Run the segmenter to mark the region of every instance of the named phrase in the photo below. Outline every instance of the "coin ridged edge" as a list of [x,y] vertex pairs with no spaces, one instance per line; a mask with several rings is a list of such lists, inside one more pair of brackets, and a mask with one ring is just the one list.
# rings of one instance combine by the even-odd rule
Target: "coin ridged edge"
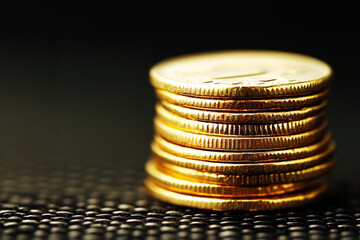
[[274,210],[298,206],[307,203],[322,194],[327,189],[327,185],[323,185],[309,190],[281,196],[261,198],[244,199],[238,198],[210,198],[187,195],[174,192],[164,189],[160,187],[148,179],[145,183],[146,186],[152,195],[156,198],[163,201],[178,205],[197,208],[215,210],[243,210],[247,211],[266,210]]
[[326,150],[318,154],[304,158],[300,159],[289,160],[272,162],[254,163],[234,163],[212,162],[202,161],[183,158],[166,152],[154,144],[152,147],[153,157],[169,162],[175,165],[183,167],[197,170],[207,172],[219,173],[228,174],[243,174],[247,175],[258,174],[264,174],[275,173],[288,172],[305,169],[318,164],[327,160],[334,154],[335,148],[335,144],[331,143]]
[[298,158],[302,158],[310,156],[318,153],[324,151],[327,147],[331,139],[330,133],[327,133],[322,140],[314,144],[303,147],[290,149],[270,151],[246,152],[234,152],[214,151],[208,150],[196,149],[175,144],[170,142],[158,135],[155,135],[153,145],[157,145],[163,150],[172,154],[176,154],[184,158],[202,161],[227,162],[264,162],[275,161],[290,160]]
[[150,77],[151,82],[154,87],[177,93],[195,97],[197,96],[206,97],[212,97],[217,98],[221,97],[236,98],[264,98],[277,97],[296,96],[300,96],[313,93],[324,89],[329,86],[329,82],[323,81],[327,79],[320,79],[321,83],[308,82],[300,83],[296,83],[289,85],[284,86],[278,85],[280,86],[261,87],[263,88],[255,87],[248,87],[226,88],[209,87],[192,84],[182,83],[161,83],[157,81]]
[[238,99],[219,99],[199,98],[172,93],[166,90],[156,89],[155,93],[159,100],[170,102],[169,103],[185,107],[194,108],[204,110],[229,111],[259,111],[274,110],[293,109],[297,109],[313,105],[322,101],[323,101],[328,94],[330,90],[326,89],[321,92],[310,95],[301,96],[284,98],[262,99],[248,99],[244,100]]
[[165,162],[158,159],[153,159],[153,161],[157,161],[160,166],[166,169],[167,172],[177,178],[185,179],[191,181],[198,181],[217,184],[223,184],[225,185],[230,184],[238,186],[253,186],[275,184],[290,183],[304,181],[316,178],[323,177],[332,171],[336,165],[336,161],[334,157],[332,159],[311,167],[297,171],[266,174],[247,175],[243,174],[226,174],[202,171],[192,169],[178,166],[171,163]]
[[279,135],[293,134],[311,130],[319,126],[324,119],[325,113],[323,112],[318,115],[299,120],[275,123],[265,123],[249,124],[241,123],[237,124],[225,123],[213,123],[193,120],[184,118],[172,113],[164,108],[161,104],[156,104],[156,110],[157,116],[162,120],[168,124],[187,132],[207,134],[218,135],[254,135],[258,136]]
[[213,183],[191,181],[174,177],[168,174],[157,166],[157,161],[149,160],[146,164],[146,171],[149,177],[159,185],[167,189],[177,192],[194,195],[203,196],[232,197],[259,197],[285,194],[303,189],[320,183],[324,179],[317,179],[310,181],[306,181],[294,183],[287,183],[274,185],[258,186],[254,186],[250,187],[230,185],[231,184],[221,185]]
[[254,112],[223,112],[206,110],[202,110],[190,108],[179,106],[169,103],[165,101],[160,101],[164,108],[173,113],[182,117],[194,120],[203,121],[225,123],[262,123],[264,122],[269,123],[285,121],[291,121],[303,119],[316,115],[323,111],[325,108],[327,103],[325,99],[324,101],[320,103],[320,104],[296,110],[278,111]]
[[309,145],[320,140],[324,136],[326,129],[326,123],[324,123],[319,127],[313,130],[301,133],[291,135],[258,137],[246,136],[237,137],[205,135],[201,134],[185,132],[174,128],[164,123],[159,119],[155,117],[154,121],[155,129],[158,134],[169,141],[173,142],[180,145],[197,148],[206,149],[218,150],[241,151],[268,150],[294,148]]

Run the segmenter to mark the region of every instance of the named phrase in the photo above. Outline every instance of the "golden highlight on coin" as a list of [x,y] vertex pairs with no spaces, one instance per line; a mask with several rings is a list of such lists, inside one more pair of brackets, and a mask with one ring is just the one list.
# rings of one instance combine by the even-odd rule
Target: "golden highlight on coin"
[[275,161],[290,160],[294,159],[303,158],[319,153],[323,151],[328,147],[331,137],[329,133],[325,134],[324,138],[318,142],[314,144],[298,148],[294,148],[281,150],[259,151],[237,152],[220,151],[197,149],[186,147],[171,143],[160,136],[155,134],[154,140],[155,140],[152,144],[152,148],[160,148],[165,151],[169,153],[177,155],[180,157],[197,160],[220,162],[266,162]]
[[268,123],[300,120],[317,115],[324,111],[327,102],[322,102],[318,105],[311,106],[299,109],[283,111],[252,112],[224,112],[194,109],[175,105],[167,102],[160,103],[168,110],[173,113],[182,117],[194,120],[211,122],[226,123]]
[[179,179],[184,179],[195,182],[224,185],[247,186],[266,186],[272,184],[278,184],[299,182],[306,181],[310,179],[316,179],[327,174],[332,171],[335,166],[335,160],[331,158],[331,159],[317,165],[301,170],[286,172],[263,174],[248,175],[235,173],[233,174],[227,174],[201,171],[189,168],[178,166],[168,162],[162,162],[157,159],[153,159],[150,161],[155,161],[170,174]]
[[215,135],[254,135],[258,136],[275,135],[285,135],[299,133],[307,131],[312,130],[320,125],[324,120],[324,112],[318,115],[301,120],[284,122],[274,123],[242,124],[216,123],[197,121],[184,118],[176,115],[172,113],[165,109],[162,105],[158,104],[156,107],[156,111],[157,115],[161,120],[170,125],[187,132],[208,134]]
[[316,129],[306,132],[292,135],[274,136],[264,136],[260,137],[254,136],[221,136],[205,135],[187,132],[182,131],[171,127],[165,124],[160,120],[156,118],[154,119],[155,129],[160,136],[174,143],[185,146],[204,149],[236,151],[270,150],[275,149],[283,149],[300,147],[309,145],[322,139],[326,130],[326,122]]
[[240,50],[194,54],[166,60],[156,65],[150,70],[150,79],[158,99],[154,121],[155,135],[151,147],[152,154],[146,165],[148,176],[145,183],[151,195],[158,199],[172,204],[214,210],[242,210],[247,211],[274,210],[300,206],[316,199],[326,190],[325,178],[336,166],[335,145],[327,128],[326,113],[327,97],[329,93],[329,82],[333,72],[327,64],[317,59],[299,54],[282,52]]
[[200,171],[204,171],[209,172],[227,174],[247,174],[245,175],[253,174],[289,172],[292,171],[300,170],[316,165],[325,161],[329,159],[333,155],[335,147],[335,144],[331,143],[325,151],[315,155],[310,156],[306,158],[289,160],[282,161],[254,163],[234,163],[212,162],[202,161],[190,159],[183,158],[176,155],[172,155],[153,145],[152,150],[155,158],[158,158],[165,162],[169,162],[175,165]]
[[258,111],[275,110],[294,109],[307,107],[322,102],[328,94],[329,91],[326,89],[321,92],[310,95],[293,97],[284,98],[262,99],[250,99],[242,100],[238,99],[234,100],[226,99],[214,99],[198,98],[176,94],[167,91],[161,90],[157,90],[156,94],[158,98],[169,103],[186,107],[206,110],[227,111]]
[[167,189],[188,194],[192,194],[200,196],[230,197],[257,197],[264,196],[279,195],[292,192],[311,187],[311,186],[318,185],[322,182],[324,182],[323,179],[316,179],[311,181],[307,181],[294,183],[287,183],[275,185],[257,186],[248,187],[231,185],[232,184],[220,185],[215,183],[211,183],[190,181],[179,178],[174,177],[169,174],[165,171],[157,166],[156,161],[149,161],[146,166],[147,171],[152,180],[163,187]]
[[168,190],[159,186],[148,178],[145,183],[151,194],[158,199],[174,204],[183,206],[214,210],[227,211],[227,210],[256,211],[276,210],[299,206],[306,204],[313,200],[323,193],[327,188],[327,184],[322,184],[318,186],[294,193],[286,194],[278,196],[274,196],[245,198],[227,198],[203,197],[184,194]]
[[314,58],[298,54],[282,52],[268,51],[248,51],[227,51],[187,55],[167,60],[155,65],[150,71],[150,80],[154,87],[181,94],[188,95],[206,97],[256,98],[301,95],[309,94],[324,89],[329,83],[329,79],[332,73],[331,69],[326,63]]

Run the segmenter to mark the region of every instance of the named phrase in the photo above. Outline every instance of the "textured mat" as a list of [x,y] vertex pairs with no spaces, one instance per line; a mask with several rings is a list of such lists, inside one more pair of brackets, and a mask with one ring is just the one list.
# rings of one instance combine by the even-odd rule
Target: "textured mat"
[[64,166],[31,164],[16,166],[0,167],[0,239],[159,239],[287,239],[291,238],[304,239],[358,239],[360,227],[360,186],[355,184],[332,182],[330,191],[318,202],[306,207],[277,212],[219,212],[205,211],[175,206],[157,201],[148,196],[143,185],[144,172],[142,164],[109,164],[101,163],[101,165],[93,164],[79,164],[75,166]]

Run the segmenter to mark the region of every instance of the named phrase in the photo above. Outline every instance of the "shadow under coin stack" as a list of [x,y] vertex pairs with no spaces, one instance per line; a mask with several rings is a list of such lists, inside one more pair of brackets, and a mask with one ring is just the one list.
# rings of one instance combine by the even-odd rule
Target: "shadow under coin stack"
[[321,195],[326,189],[325,177],[334,166],[334,152],[335,146],[328,131],[325,116],[325,108],[331,69],[326,63],[308,56],[290,53],[267,51],[225,51],[184,56],[167,60],[155,65],[149,73],[159,101],[156,106],[155,135],[152,145],[152,156],[145,166],[148,174],[146,185],[152,195],[160,200],[184,206],[216,210],[272,210],[293,207],[305,204]]

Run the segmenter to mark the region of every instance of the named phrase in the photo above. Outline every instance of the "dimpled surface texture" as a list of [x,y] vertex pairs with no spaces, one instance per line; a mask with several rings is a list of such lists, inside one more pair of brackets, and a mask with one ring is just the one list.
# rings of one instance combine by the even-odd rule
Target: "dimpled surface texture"
[[145,239],[239,239],[240,237],[252,239],[269,239],[285,237],[292,237],[316,239],[333,239],[337,238],[352,239],[357,238],[360,228],[360,186],[356,183],[340,183],[335,180],[331,183],[329,192],[319,201],[305,207],[283,211],[269,212],[222,212],[208,211],[176,206],[160,202],[148,196],[143,185],[145,175],[142,163],[129,163],[86,163],[74,165],[21,163],[21,166],[8,164],[0,167],[0,239],[31,239],[35,237],[39,239]]

